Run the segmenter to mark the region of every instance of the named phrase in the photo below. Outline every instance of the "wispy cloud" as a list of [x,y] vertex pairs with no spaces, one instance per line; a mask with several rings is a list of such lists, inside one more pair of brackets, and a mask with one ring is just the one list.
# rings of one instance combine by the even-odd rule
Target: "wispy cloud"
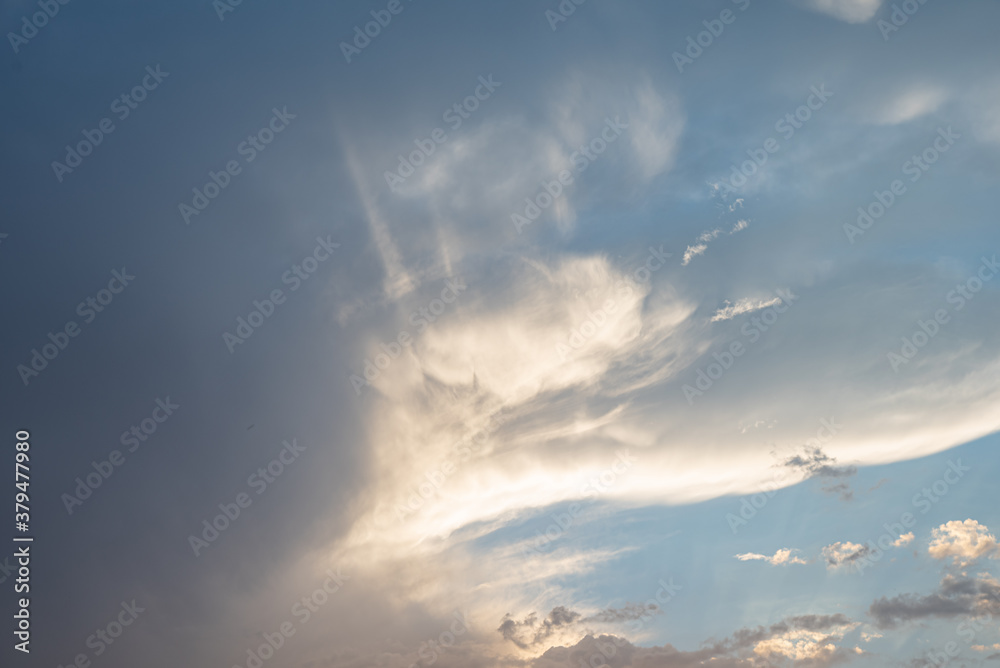
[[775,554],[769,557],[763,554],[751,553],[747,553],[735,555],[736,558],[742,561],[759,560],[765,561],[773,566],[779,566],[795,564],[807,564],[809,561],[793,555],[794,550],[786,548],[778,549]]
[[756,300],[749,298],[740,299],[734,305],[727,301],[727,306],[717,311],[709,321],[714,322],[729,320],[743,314],[752,312],[764,309],[779,303],[783,300],[776,297],[768,300]]

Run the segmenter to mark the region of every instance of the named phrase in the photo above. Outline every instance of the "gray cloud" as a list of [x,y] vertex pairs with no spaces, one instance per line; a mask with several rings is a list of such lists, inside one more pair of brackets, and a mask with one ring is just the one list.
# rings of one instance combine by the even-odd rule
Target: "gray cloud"
[[817,447],[807,447],[802,454],[796,455],[785,460],[782,465],[790,468],[797,469],[810,478],[834,478],[851,477],[857,473],[857,466],[835,466],[836,459],[823,452],[822,448]]
[[593,658],[612,668],[624,668],[635,666],[646,668],[687,668],[711,661],[711,665],[726,668],[759,666],[760,654],[752,652],[756,648],[768,648],[767,642],[798,631],[815,633],[810,640],[810,645],[815,648],[812,658],[798,660],[796,664],[820,667],[848,661],[857,654],[841,648],[830,650],[825,645],[842,638],[843,633],[837,630],[852,626],[852,621],[843,614],[827,615],[807,615],[791,617],[773,625],[741,629],[725,640],[706,644],[703,648],[692,651],[682,651],[670,644],[654,647],[637,647],[622,638],[612,635],[587,635],[574,645],[552,647],[530,664],[531,668],[575,668],[580,665],[602,665],[590,662]]
[[[836,466],[836,458],[828,456],[819,446],[805,447],[804,452],[788,458],[783,462],[782,466],[792,469],[807,478],[837,479],[853,477],[858,471],[857,466]],[[835,482],[831,480],[828,484],[824,484],[822,488],[824,492],[837,495],[844,501],[854,500],[854,492],[847,482]]]
[[943,578],[937,591],[923,596],[910,593],[896,596],[891,598],[883,597],[873,602],[868,610],[879,628],[893,628],[910,621],[932,618],[947,618],[968,615],[1000,614],[1000,582],[985,574],[976,578],[948,575]]
[[536,614],[532,613],[518,623],[510,614],[505,616],[497,630],[501,633],[505,640],[509,640],[522,649],[527,649],[539,645],[552,635],[559,628],[569,626],[581,619],[582,615],[563,606],[557,606],[539,623]]

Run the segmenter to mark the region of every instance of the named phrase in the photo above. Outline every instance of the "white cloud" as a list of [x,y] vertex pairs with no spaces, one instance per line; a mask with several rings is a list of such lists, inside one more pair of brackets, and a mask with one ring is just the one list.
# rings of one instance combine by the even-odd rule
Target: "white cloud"
[[845,634],[856,627],[858,623],[849,623],[820,631],[801,629],[791,629],[779,635],[757,643],[754,648],[754,653],[765,658],[781,657],[796,661],[826,663],[831,661],[837,651],[836,641],[842,640]]
[[[687,247],[682,260],[682,266],[687,266],[695,256],[704,254],[709,244],[723,234],[723,229],[717,228],[713,230],[707,230],[701,233],[697,239],[698,243]],[[729,235],[735,234],[747,228],[749,225],[748,221],[741,219],[730,230]]]
[[1000,545],[995,536],[990,533],[987,527],[972,519],[963,521],[950,521],[934,529],[932,533],[932,539],[927,552],[935,559],[953,558],[956,564],[964,567],[983,557],[995,559],[1000,558]]
[[831,570],[851,567],[855,562],[869,554],[870,548],[866,545],[849,542],[837,542],[822,548],[822,555],[827,564],[827,568]]
[[682,266],[688,265],[694,257],[704,254],[707,249],[707,244],[698,244],[693,246],[688,246],[683,256],[682,262]]
[[905,534],[900,535],[898,539],[893,542],[893,547],[901,547],[906,545],[910,543],[914,540],[915,536],[913,532],[910,532]]
[[785,548],[776,551],[774,555],[770,557],[762,554],[750,553],[735,555],[736,558],[742,561],[757,560],[763,560],[774,566],[797,564],[807,564],[807,561],[799,557],[793,555],[793,550]]
[[727,301],[727,306],[717,311],[709,321],[713,322],[729,320],[739,315],[756,311],[772,306],[781,302],[780,298],[776,297],[769,300],[757,300],[746,298],[738,300],[735,304],[731,304]]

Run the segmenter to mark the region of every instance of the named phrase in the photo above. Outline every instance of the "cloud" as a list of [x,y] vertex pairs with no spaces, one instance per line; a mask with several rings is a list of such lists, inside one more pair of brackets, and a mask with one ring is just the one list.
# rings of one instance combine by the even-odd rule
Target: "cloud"
[[529,649],[548,640],[559,628],[571,626],[583,616],[579,613],[570,610],[562,605],[552,609],[546,618],[538,622],[537,616],[533,613],[520,622],[516,621],[510,614],[505,616],[497,630],[505,640],[512,642],[521,649]]
[[823,668],[844,660],[855,651],[841,648],[836,644],[858,624],[841,614],[828,615],[806,615],[788,618],[768,627],[742,628],[725,640],[707,642],[700,650],[682,651],[669,644],[651,647],[636,647],[625,639],[612,635],[587,635],[573,645],[551,647],[529,664],[530,668],[577,668],[581,665],[603,665],[615,668],[641,667],[648,668],[688,668],[699,665],[710,665],[719,668],[751,668],[759,664],[760,659],[802,659],[805,665]]
[[965,96],[965,110],[969,117],[977,139],[1000,144],[1000,81],[994,80],[977,86],[975,91]]
[[786,658],[795,661],[830,661],[836,653],[838,647],[831,642],[834,637],[822,632],[809,631],[800,629],[787,631],[779,636],[758,643],[754,648],[755,654],[765,658]]
[[857,561],[864,558],[871,552],[871,548],[865,545],[848,542],[837,542],[822,548],[822,555],[827,564],[827,568],[831,570],[848,567]]
[[683,256],[682,262],[682,266],[688,265],[694,257],[704,254],[707,249],[707,244],[695,244],[697,245],[687,247]]
[[650,604],[646,605],[636,604],[629,604],[621,608],[610,608],[603,610],[584,619],[583,622],[615,623],[620,622],[637,620],[652,614],[661,614],[663,610]]
[[849,23],[864,23],[874,17],[880,6],[882,0],[804,0],[804,6],[814,11],[820,12]]
[[[684,254],[682,261],[682,266],[687,266],[695,256],[704,254],[709,244],[723,234],[723,229],[715,228],[717,229],[703,231],[697,239],[698,243],[688,246]],[[744,219],[740,219],[730,230],[729,235],[735,234],[749,227],[749,222]],[[740,204],[742,207],[742,200],[737,200]],[[734,208],[730,206],[730,212]]]
[[869,614],[879,628],[893,628],[905,622],[935,617],[946,618],[969,615],[975,616],[1000,614],[1000,583],[987,573],[974,578],[963,576],[945,575],[936,591],[928,595],[904,594],[891,598],[883,597],[873,602],[869,609]]
[[910,121],[935,111],[948,99],[949,95],[945,89],[930,85],[923,85],[902,91],[884,103],[873,113],[872,120],[876,123],[884,125],[894,125]]
[[637,107],[630,116],[629,135],[642,181],[648,181],[671,168],[677,155],[678,144],[685,125],[684,116],[678,98],[657,92],[650,81],[647,80],[635,87],[635,98]]
[[713,322],[729,320],[740,315],[764,309],[782,302],[780,298],[776,297],[769,300],[757,300],[746,298],[738,300],[735,304],[731,304],[727,301],[727,306],[717,311],[709,321]]
[[914,540],[915,536],[913,532],[910,532],[905,534],[900,535],[898,539],[893,542],[893,547],[901,547],[906,545],[910,543]]
[[749,553],[735,555],[736,558],[742,561],[755,560],[763,560],[774,566],[796,564],[807,564],[807,561],[797,556],[792,556],[793,550],[784,548],[778,550],[773,556],[769,557],[763,554]]
[[557,606],[541,621],[534,612],[518,622],[510,613],[505,615],[497,629],[505,641],[509,641],[522,650],[530,650],[549,641],[555,634],[580,633],[576,629],[596,624],[619,624],[625,622],[638,620],[663,613],[660,608],[652,605],[629,604],[620,608],[611,607],[586,616],[579,612],[571,610],[564,606]]
[[836,458],[830,457],[819,447],[807,447],[803,453],[790,457],[783,462],[783,466],[799,470],[808,478],[838,478],[854,476],[857,472],[857,466],[835,466]]
[[932,539],[928,549],[929,555],[936,559],[945,559],[951,557],[958,566],[965,567],[982,558],[1000,559],[1000,544],[985,526],[971,519],[963,521],[950,521],[932,530]]

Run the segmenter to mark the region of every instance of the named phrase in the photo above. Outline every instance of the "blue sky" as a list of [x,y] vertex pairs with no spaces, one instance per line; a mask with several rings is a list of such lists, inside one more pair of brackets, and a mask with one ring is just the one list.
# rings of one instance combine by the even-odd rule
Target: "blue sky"
[[[3,329],[2,433],[30,430],[33,451],[34,609],[37,638],[30,658],[5,647],[12,665],[68,665],[81,653],[96,666],[253,666],[262,645],[291,628],[263,665],[401,668],[460,667],[925,666],[928,651],[950,651],[953,665],[988,666],[1000,659],[995,490],[1000,358],[995,203],[1000,137],[995,3],[972,0],[706,0],[695,2],[306,2],[55,3],[4,0],[0,255],[9,325]],[[133,600],[144,612],[99,654],[87,640]],[[915,517],[879,560],[871,545],[908,511]],[[936,502],[913,500],[936,483],[948,493]],[[658,611],[643,606],[670,587]]]

